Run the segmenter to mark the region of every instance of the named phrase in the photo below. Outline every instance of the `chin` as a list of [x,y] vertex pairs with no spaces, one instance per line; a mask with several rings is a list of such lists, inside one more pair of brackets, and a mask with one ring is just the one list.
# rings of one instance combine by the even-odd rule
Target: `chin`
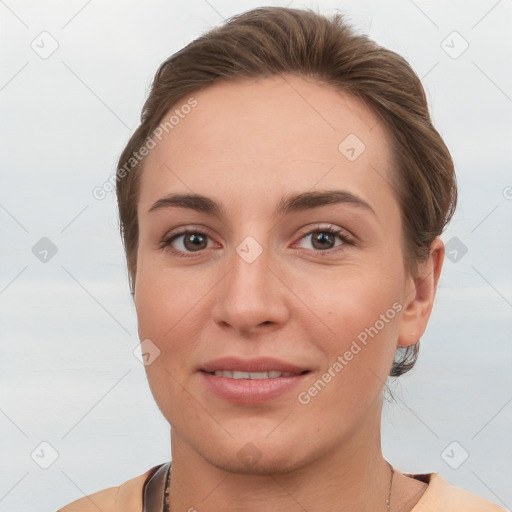
[[[235,450],[229,454],[226,451],[213,453],[203,453],[203,458],[216,467],[224,471],[237,474],[246,475],[267,476],[270,474],[280,474],[292,471],[302,466],[304,462],[297,458],[295,453],[292,457],[289,451],[284,450],[279,454],[273,453],[265,448],[259,452],[254,449],[255,445],[249,442],[239,450]],[[252,461],[248,458],[253,455]]]
[[283,431],[282,436],[275,432],[268,436],[271,429],[265,429],[256,434],[252,428],[250,433],[239,432],[234,438],[224,439],[220,442],[196,445],[196,450],[201,457],[219,469],[237,474],[250,475],[259,475],[280,474],[293,471],[313,461],[319,454],[313,442],[304,442],[304,438],[297,433]]

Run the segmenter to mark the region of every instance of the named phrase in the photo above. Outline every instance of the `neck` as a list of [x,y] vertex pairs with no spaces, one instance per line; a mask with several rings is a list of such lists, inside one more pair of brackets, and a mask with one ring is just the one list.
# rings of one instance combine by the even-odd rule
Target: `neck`
[[273,511],[288,512],[348,512],[359,511],[386,512],[391,469],[381,454],[380,423],[380,407],[375,409],[357,432],[337,446],[326,447],[323,453],[297,464],[294,468],[280,471],[278,467],[262,473],[236,472],[225,466],[215,465],[216,460],[208,460],[173,428],[171,432],[172,462],[170,497],[171,511],[196,510],[203,512],[212,512],[222,510],[235,510],[239,512]]

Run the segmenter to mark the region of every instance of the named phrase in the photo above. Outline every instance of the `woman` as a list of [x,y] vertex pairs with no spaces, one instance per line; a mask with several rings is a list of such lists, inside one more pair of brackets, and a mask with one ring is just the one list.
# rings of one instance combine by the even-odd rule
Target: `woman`
[[440,235],[453,214],[457,199],[452,157],[431,122],[422,83],[402,57],[353,32],[338,14],[330,20],[311,11],[267,7],[245,12],[202,36],[161,64],[143,111],[141,123],[119,159],[117,189],[122,234],[148,378],[154,398],[171,427],[172,464],[158,466],[116,488],[107,489],[66,506],[61,511],[218,511],[222,510],[321,511],[499,511],[503,508],[447,483],[439,474],[410,475],[393,468],[382,456],[380,432],[383,387],[388,375],[399,376],[413,367],[432,307],[445,254]]

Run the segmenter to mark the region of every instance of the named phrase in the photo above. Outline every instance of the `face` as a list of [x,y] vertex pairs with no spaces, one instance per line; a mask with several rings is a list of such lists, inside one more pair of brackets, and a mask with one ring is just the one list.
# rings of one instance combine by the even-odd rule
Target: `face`
[[414,295],[414,281],[405,271],[400,210],[391,185],[389,138],[378,118],[358,100],[318,83],[291,75],[249,82],[217,84],[193,96],[198,104],[167,133],[147,157],[141,181],[138,215],[140,233],[134,294],[141,340],[149,340],[159,356],[146,366],[150,387],[160,409],[172,426],[173,444],[223,469],[241,472],[293,469],[347,446],[357,436],[371,436],[379,426],[382,388],[390,369],[397,344],[405,340],[406,316]]

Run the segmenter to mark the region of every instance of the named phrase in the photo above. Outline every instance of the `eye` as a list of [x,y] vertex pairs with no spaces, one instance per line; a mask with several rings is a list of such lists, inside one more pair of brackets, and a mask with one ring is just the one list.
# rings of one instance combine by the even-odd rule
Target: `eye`
[[162,250],[164,248],[177,256],[187,256],[187,253],[199,252],[203,250],[211,247],[211,238],[205,233],[196,229],[189,228],[176,233],[174,233],[164,238],[159,246]]
[[[302,243],[301,248],[312,248],[312,250],[318,253],[331,251],[336,248],[347,244],[351,244],[352,242],[345,230],[331,226],[322,227],[318,226],[313,230],[302,236],[300,240]],[[304,247],[304,240],[307,246],[308,240],[312,247]],[[340,243],[336,243],[338,239]]]
[[[216,245],[208,234],[203,231],[190,227],[166,236],[159,244],[159,248],[167,250],[176,256],[181,257],[193,256],[193,253],[198,253],[206,249],[211,248]],[[345,245],[354,243],[350,236],[345,230],[331,226],[315,226],[315,229],[308,232],[300,238],[299,247],[303,249],[310,249],[318,254],[325,253],[330,254],[335,251],[343,250]],[[307,247],[309,241],[310,247]]]

